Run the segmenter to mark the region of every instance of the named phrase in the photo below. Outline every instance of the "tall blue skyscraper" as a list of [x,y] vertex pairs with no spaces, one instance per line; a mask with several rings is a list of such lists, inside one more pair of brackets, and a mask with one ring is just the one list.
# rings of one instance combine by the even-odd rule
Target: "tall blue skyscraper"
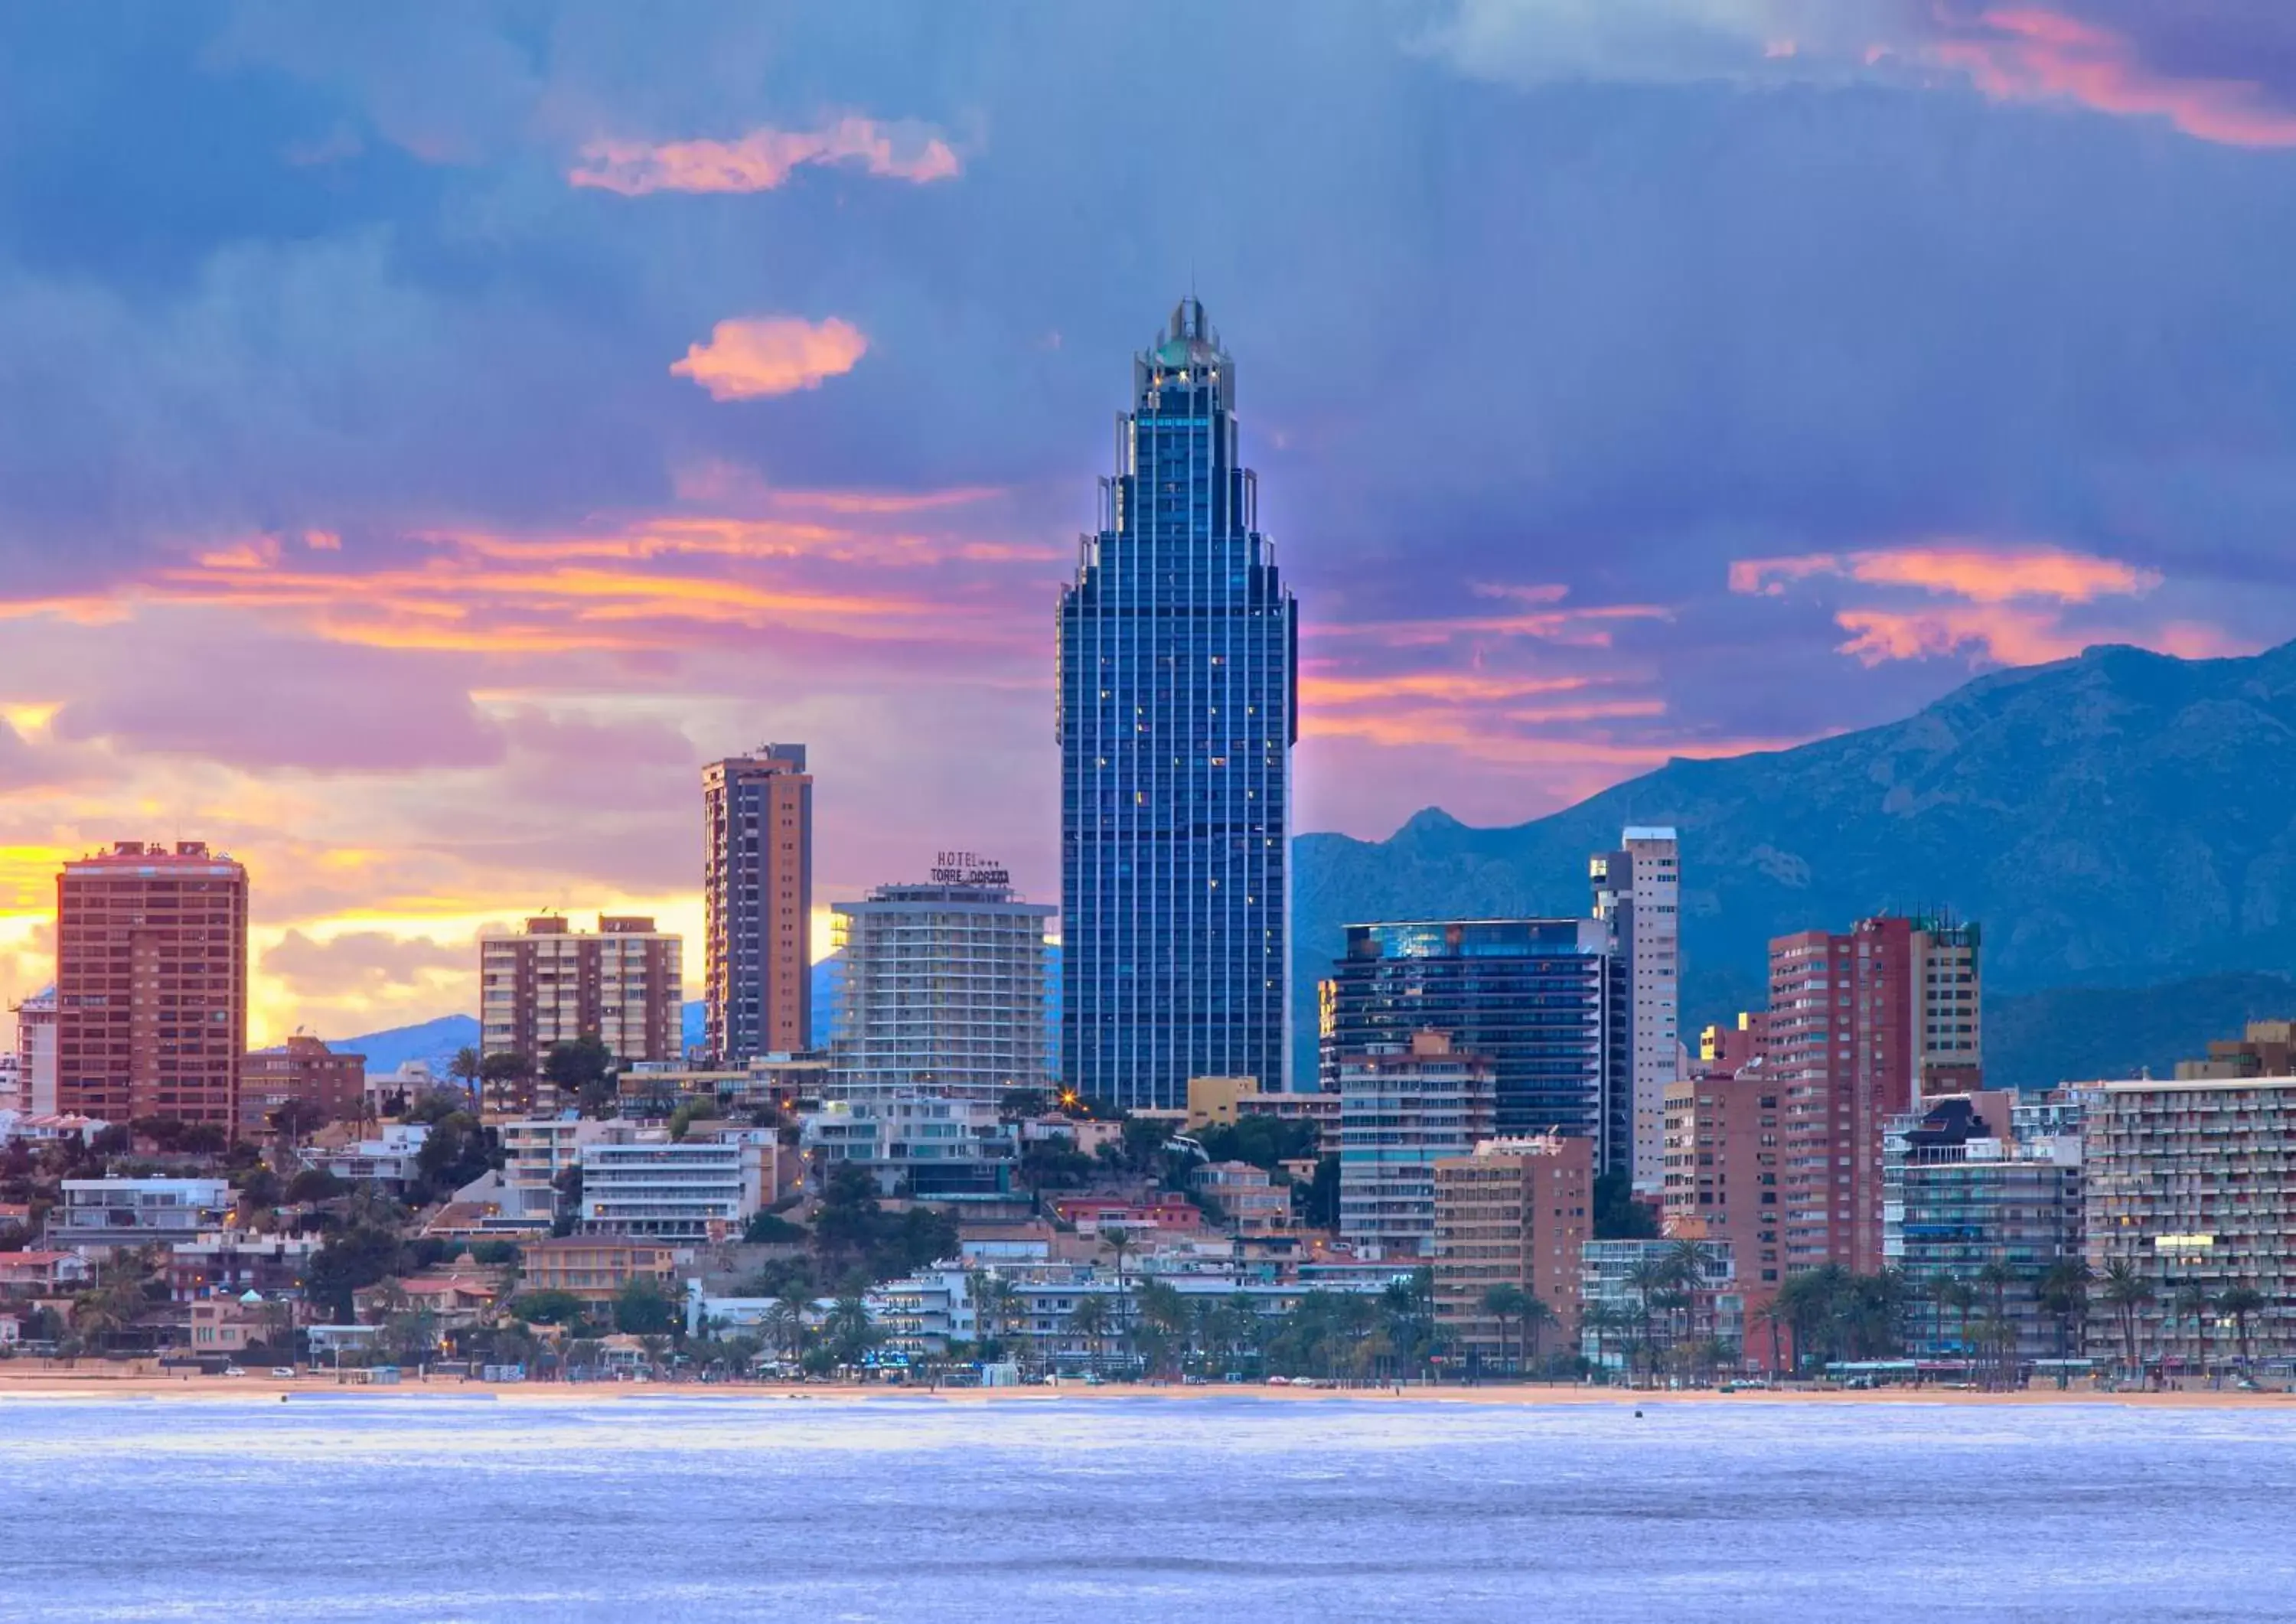
[[1239,461],[1235,367],[1192,297],[1176,308],[1168,331],[1136,362],[1133,411],[1119,420],[1117,474],[1101,481],[1098,533],[1082,538],[1078,574],[1060,603],[1057,685],[1062,767],[1062,1083],[1085,1096],[1131,1108],[1182,1106],[1190,1076],[1252,1076],[1268,1088],[1283,1086],[1287,1027],[1290,753],[1297,735],[1297,619],[1268,543],[1256,529],[1256,479]]

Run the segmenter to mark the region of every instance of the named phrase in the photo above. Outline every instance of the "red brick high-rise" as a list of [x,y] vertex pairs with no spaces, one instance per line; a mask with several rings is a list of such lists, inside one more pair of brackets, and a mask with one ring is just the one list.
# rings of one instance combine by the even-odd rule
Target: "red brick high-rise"
[[1979,929],[1945,918],[1879,916],[1859,921],[1847,935],[1808,931],[1772,940],[1767,1069],[1780,1099],[1784,1263],[1788,1274],[1833,1262],[1866,1273],[1882,1268],[1882,1145],[1885,1123],[1926,1097],[1980,1088]]
[[119,841],[108,851],[67,863],[59,878],[57,919],[57,1109],[123,1123],[145,1116],[233,1128],[236,1127],[241,1062],[245,1050],[249,885],[245,867],[199,841],[157,842]]
[[359,1114],[365,1091],[365,1057],[360,1054],[335,1051],[317,1038],[300,1032],[290,1036],[283,1046],[248,1054],[242,1058],[240,1085],[240,1134],[251,1141],[273,1131],[272,1114],[291,1101],[308,1108],[316,1120],[304,1127],[351,1119]]
[[758,1054],[800,1052],[811,1047],[810,948],[813,784],[803,745],[771,744],[753,754],[715,761],[704,767],[706,1043],[716,1062],[738,1068]]

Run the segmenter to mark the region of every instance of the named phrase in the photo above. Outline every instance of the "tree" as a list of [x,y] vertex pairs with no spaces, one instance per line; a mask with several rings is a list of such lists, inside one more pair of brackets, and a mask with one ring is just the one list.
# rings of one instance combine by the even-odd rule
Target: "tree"
[[2245,1372],[2249,1357],[2249,1320],[2269,1306],[2261,1292],[2247,1287],[2233,1287],[2226,1290],[2217,1301],[2218,1311],[2234,1321],[2236,1341],[2236,1358],[2241,1368]]
[[1488,1287],[1480,1297],[1480,1308],[1499,1322],[1499,1361],[1503,1368],[1511,1365],[1519,1369],[1520,1361],[1511,1359],[1513,1346],[1509,1333],[1510,1325],[1519,1323],[1529,1314],[1531,1297],[1521,1286],[1503,1282]]
[[554,1044],[545,1059],[542,1074],[557,1090],[562,1103],[575,1101],[585,1116],[602,1118],[613,1115],[617,1102],[613,1082],[617,1057],[595,1033],[585,1033],[578,1038]]
[[1754,1318],[1767,1330],[1771,1347],[1770,1374],[1774,1378],[1784,1374],[1782,1333],[1791,1322],[1791,1309],[1780,1297],[1774,1296],[1756,1310]]
[[682,1304],[656,1281],[640,1275],[626,1283],[614,1301],[614,1327],[621,1333],[637,1335],[666,1334],[682,1326]]
[[2142,1308],[2154,1300],[2155,1290],[2131,1261],[2118,1259],[2109,1262],[2100,1285],[2099,1296],[2114,1315],[2120,1331],[2126,1369],[2132,1379],[2140,1374],[2137,1343],[2137,1322]]
[[481,1063],[481,1079],[489,1103],[500,1099],[505,1104],[510,1103],[509,1096],[523,1099],[537,1071],[531,1057],[518,1052],[504,1051],[486,1055]]
[[455,1191],[502,1164],[495,1134],[465,1111],[455,1111],[433,1124],[416,1155],[416,1180],[411,1194],[419,1201],[437,1201],[449,1198]]
[[306,1168],[287,1183],[283,1194],[284,1201],[291,1204],[315,1204],[335,1199],[344,1193],[347,1187],[342,1181],[322,1168]]
[[856,1367],[863,1363],[868,1353],[882,1338],[863,1297],[849,1293],[836,1300],[824,1322],[824,1335],[839,1365]]
[[266,1120],[273,1132],[283,1143],[291,1146],[299,1144],[314,1131],[326,1124],[326,1114],[316,1103],[299,1098],[290,1098],[269,1112]]
[[771,1212],[759,1211],[750,1219],[743,1234],[744,1243],[751,1244],[791,1244],[806,1243],[810,1237],[809,1232],[800,1226]]
[[471,1097],[473,1106],[479,1103],[480,1084],[484,1076],[484,1058],[476,1046],[465,1046],[456,1051],[447,1068],[448,1076],[462,1085]]
[[2067,1259],[2054,1266],[2044,1275],[2038,1288],[2037,1300],[2041,1310],[2054,1318],[2058,1328],[2058,1357],[2068,1360],[2074,1356],[2074,1331],[2085,1323],[2088,1309],[2088,1294],[2093,1277],[2086,1264],[2079,1259]]
[[1099,1363],[1103,1342],[1107,1334],[1111,1318],[1107,1300],[1097,1293],[1081,1297],[1068,1316],[1068,1327],[1070,1333],[1083,1340],[1094,1363]]
[[360,1224],[332,1235],[307,1267],[304,1284],[305,1298],[339,1324],[353,1323],[353,1294],[400,1272],[405,1251],[395,1229]]
[[807,1336],[804,1303],[801,1299],[785,1295],[777,1299],[767,1311],[763,1324],[767,1344],[778,1349],[788,1360],[795,1362],[804,1354]]
[[518,1319],[532,1324],[572,1325],[584,1317],[586,1305],[581,1298],[563,1290],[552,1289],[522,1293],[508,1303],[508,1311]]
[[2171,1299],[2170,1315],[2172,1321],[2191,1321],[2194,1334],[2194,1348],[2200,1370],[2204,1376],[2207,1370],[2207,1321],[2213,1306],[2212,1299],[2204,1286],[2197,1281],[2188,1281],[2178,1287]]

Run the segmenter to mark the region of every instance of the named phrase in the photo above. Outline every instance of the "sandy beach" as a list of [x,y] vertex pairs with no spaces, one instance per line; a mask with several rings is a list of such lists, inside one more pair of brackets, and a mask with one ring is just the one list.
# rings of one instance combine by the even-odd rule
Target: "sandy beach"
[[1830,1389],[1644,1390],[1562,1384],[1318,1387],[1242,1383],[1080,1383],[989,1388],[891,1384],[637,1382],[634,1382],[490,1383],[455,1377],[406,1378],[396,1384],[372,1386],[327,1372],[288,1379],[254,1372],[242,1377],[208,1376],[134,1367],[18,1364],[0,1365],[0,1400],[94,1399],[198,1402],[365,1399],[484,1398],[508,1403],[613,1403],[631,1400],[778,1399],[797,1402],[864,1403],[939,1398],[959,1403],[1060,1403],[1128,1398],[1172,1401],[1248,1398],[1275,1402],[1436,1403],[1485,1405],[1894,1405],[2036,1406],[2101,1403],[2133,1408],[2287,1409],[2296,1407],[2296,1394],[2208,1390],[2107,1392],[2080,1384],[2061,1390],[2050,1385],[2005,1392],[1907,1386],[1852,1390]]

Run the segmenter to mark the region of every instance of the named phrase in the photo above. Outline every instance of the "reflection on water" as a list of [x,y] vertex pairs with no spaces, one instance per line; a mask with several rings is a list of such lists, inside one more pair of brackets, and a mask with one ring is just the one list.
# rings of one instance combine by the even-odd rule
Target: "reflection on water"
[[0,1402],[0,1617],[33,1619],[1041,1619],[1332,1618],[1820,1619],[2296,1617],[2296,1415],[2067,1407],[1693,1406],[1508,1407],[1366,1402],[1277,1403],[1242,1397],[1041,1403],[451,1400],[162,1404]]

